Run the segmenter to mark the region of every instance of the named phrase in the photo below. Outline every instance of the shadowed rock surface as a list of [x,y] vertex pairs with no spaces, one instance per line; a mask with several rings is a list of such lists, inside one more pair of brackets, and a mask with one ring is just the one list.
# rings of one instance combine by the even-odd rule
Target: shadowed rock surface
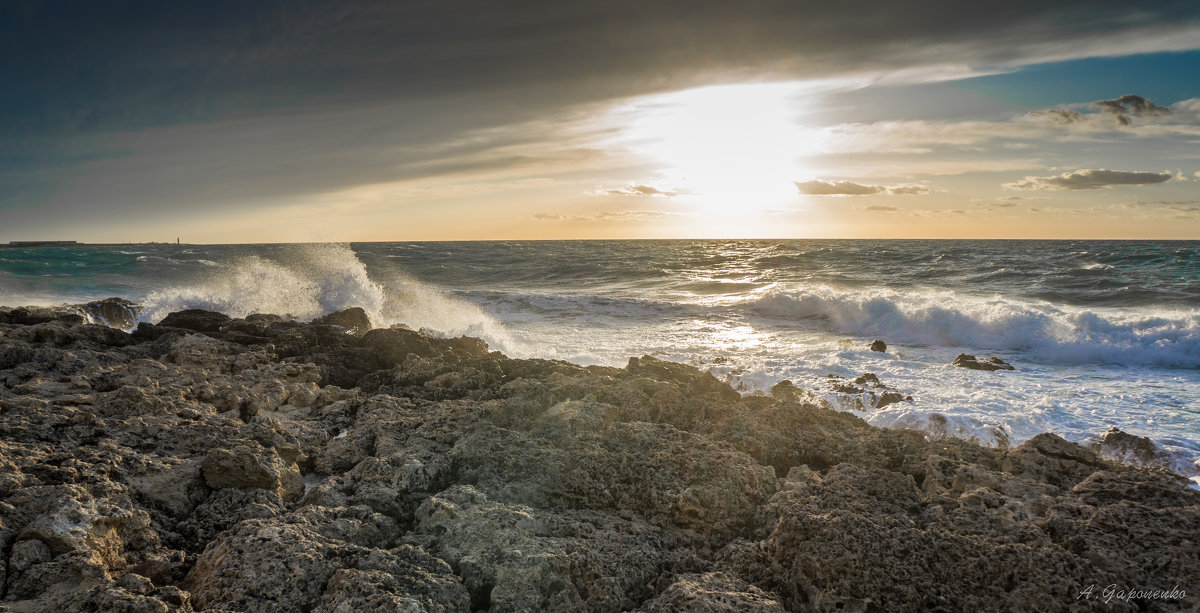
[[[194,309],[138,326],[134,334],[35,309],[0,311],[0,611],[597,611],[1192,610],[1200,600],[1200,494],[1163,468],[1135,468],[1047,433],[1010,449],[987,448],[952,438],[929,439],[919,431],[876,429],[852,414],[832,411],[786,381],[767,394],[742,395],[706,372],[646,356],[615,368],[506,357],[475,338],[441,339],[400,328],[366,330],[365,312],[349,310],[306,324],[267,314],[237,319]],[[1186,590],[1184,598],[1103,599],[1100,591],[1111,585],[1140,590]],[[1134,454],[1154,451],[1151,442],[1113,432],[1104,444]],[[830,383],[885,397],[884,385],[870,374]],[[1096,597],[1076,599],[1091,584]]]
[[952,365],[975,370],[989,371],[1006,370],[1015,370],[1015,368],[1003,360],[997,357],[982,359],[970,354],[959,354],[954,361]]

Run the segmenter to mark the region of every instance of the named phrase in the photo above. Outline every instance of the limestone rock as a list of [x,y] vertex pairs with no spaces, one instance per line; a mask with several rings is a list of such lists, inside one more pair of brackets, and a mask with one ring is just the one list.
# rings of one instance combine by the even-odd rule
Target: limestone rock
[[370,610],[358,608],[397,606],[430,611],[466,611],[470,609],[467,593],[445,563],[410,545],[391,546],[398,534],[394,522],[360,507],[335,509],[312,507],[274,519],[248,520],[219,536],[200,556],[184,583],[198,609],[227,609],[252,612]]
[[367,313],[360,306],[347,309],[328,314],[313,320],[314,324],[334,325],[343,328],[348,334],[361,337],[372,329],[372,323]]
[[202,332],[218,332],[221,326],[232,319],[228,316],[221,313],[200,309],[187,309],[187,310],[170,313],[156,324],[158,326],[180,328]]
[[1108,459],[1121,460],[1146,466],[1157,466],[1170,467],[1171,459],[1170,455],[1160,449],[1148,437],[1129,434],[1114,427],[1102,435],[1098,441],[1092,445],[1093,449]]
[[214,449],[208,453],[201,466],[205,482],[210,487],[216,489],[231,487],[263,489],[279,496],[285,500],[294,500],[303,493],[303,480],[296,465],[284,462],[274,448],[265,449],[259,446],[238,445],[230,449]]
[[[83,322],[84,310],[0,309],[0,550],[0,606],[10,611],[373,610],[614,611],[635,610],[1041,610],[1072,606],[1082,586],[1118,584],[1168,588],[1200,584],[1200,495],[1164,465],[1131,466],[1114,460],[1155,451],[1150,441],[1113,431],[1091,449],[1045,433],[1017,446],[984,447],[943,433],[874,428],[852,413],[836,411],[813,391],[782,381],[767,395],[743,394],[698,368],[643,356],[620,368],[505,357],[475,338],[442,339],[400,328],[346,334],[343,322],[305,323],[267,315],[235,320],[201,311],[126,333]],[[899,394],[868,373],[826,381],[876,409]],[[1186,610],[1191,601],[1111,603],[1112,610]]]
[[89,314],[96,323],[122,330],[131,330],[135,325],[140,308],[130,301],[117,297],[112,297],[101,300],[89,302],[81,306],[83,310]]
[[784,609],[774,597],[760,589],[723,572],[681,575],[662,593],[637,610],[644,613],[673,613],[680,612],[711,613],[784,613]]

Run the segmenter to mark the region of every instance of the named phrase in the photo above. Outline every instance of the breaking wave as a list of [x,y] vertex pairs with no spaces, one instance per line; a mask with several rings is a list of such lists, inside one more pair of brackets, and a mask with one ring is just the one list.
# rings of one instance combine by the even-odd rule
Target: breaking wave
[[440,336],[472,335],[482,338],[496,349],[513,350],[513,342],[501,324],[475,306],[412,279],[402,279],[385,285],[372,280],[363,264],[348,245],[340,244],[287,245],[270,256],[248,255],[213,268],[200,282],[152,291],[142,301],[139,321],[157,322],[171,312],[192,308],[215,310],[237,318],[256,313],[272,313],[308,320],[349,307],[363,307],[376,327],[402,324]]
[[748,303],[747,310],[760,316],[789,320],[819,320],[840,333],[883,338],[889,342],[1013,351],[1055,363],[1078,364],[1090,363],[1185,368],[1200,368],[1200,310],[1090,309],[998,298],[969,298],[953,292],[903,293],[888,290],[846,291],[824,287],[805,290],[774,292]]

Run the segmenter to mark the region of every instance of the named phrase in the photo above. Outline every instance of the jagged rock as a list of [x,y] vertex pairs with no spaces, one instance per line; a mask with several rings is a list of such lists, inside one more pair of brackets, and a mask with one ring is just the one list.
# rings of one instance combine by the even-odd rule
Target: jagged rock
[[116,297],[90,302],[80,306],[98,323],[122,330],[130,330],[135,326],[140,308],[130,301]]
[[1093,444],[1092,448],[1104,457],[1149,466],[1160,466],[1169,467],[1171,462],[1170,455],[1162,451],[1148,437],[1129,434],[1113,427],[1100,437],[1099,441]]
[[274,448],[263,448],[259,446],[239,445],[229,450],[218,448],[208,452],[201,466],[205,482],[210,488],[219,489],[229,487],[262,489],[275,494],[286,501],[298,498],[303,492],[304,484],[298,468],[292,463],[285,463]]
[[122,567],[124,562],[121,556],[128,543],[133,548],[140,549],[156,541],[157,537],[150,528],[150,517],[145,511],[132,508],[126,501],[107,499],[103,500],[67,498],[48,512],[36,518],[23,529],[18,536],[18,540],[35,539],[43,543],[54,556],[74,551],[87,552],[110,568]]
[[281,517],[245,521],[219,536],[200,556],[183,584],[197,609],[225,609],[254,612],[371,610],[373,606],[382,610],[469,611],[469,597],[447,564],[410,545],[392,545],[398,534],[395,524],[385,517],[360,507],[336,508],[306,507]]
[[725,383],[718,380],[710,373],[700,371],[694,368],[658,359],[647,355],[640,358],[630,358],[625,370],[631,375],[651,378],[656,380],[680,384],[689,392],[702,394],[711,393],[723,400],[737,400],[741,395]]
[[959,354],[954,361],[952,365],[975,370],[991,371],[1004,370],[1015,370],[1015,368],[1006,362],[997,357],[993,357],[985,359],[979,359],[975,356],[970,354]]
[[[768,395],[742,394],[697,368],[642,356],[619,368],[504,357],[475,338],[440,339],[403,329],[373,330],[358,338],[331,323],[304,323],[273,316],[201,316],[196,329],[144,324],[131,336],[54,313],[0,311],[0,551],[0,606],[12,611],[370,610],[615,611],[628,610],[1013,610],[1069,608],[1085,585],[1185,586],[1200,583],[1200,495],[1163,467],[1139,468],[1112,461],[1113,449],[1148,453],[1153,443],[1114,431],[1092,450],[1045,433],[1015,447],[987,448],[946,435],[872,427],[853,414],[833,410],[812,392],[782,381]],[[869,372],[853,379],[829,379],[877,407],[899,396]],[[1174,600],[1111,603],[1114,610],[1187,608],[1191,602]]]
[[76,307],[52,307],[31,306],[27,307],[19,307],[6,311],[0,311],[0,323],[19,325],[32,325],[56,321],[71,325],[80,325],[86,323],[87,317]]
[[313,323],[339,326],[345,329],[347,333],[356,336],[362,336],[372,329],[372,323],[365,310],[359,307],[354,307],[325,315],[314,320]]
[[202,332],[218,332],[221,326],[231,321],[230,317],[221,313],[200,309],[187,309],[187,310],[170,313],[165,318],[158,322],[156,326],[180,328]]
[[869,411],[881,409],[889,405],[901,402],[913,401],[913,397],[902,393],[892,387],[881,382],[875,373],[865,373],[849,381],[836,375],[828,375],[825,380],[837,409],[844,410]]
[[882,340],[877,339],[870,343],[869,348],[871,351],[878,352],[887,352],[887,344]]
[[784,613],[784,609],[774,597],[760,589],[723,572],[681,575],[662,593],[637,610],[644,613],[673,613],[685,611],[699,613]]
[[273,518],[286,512],[287,506],[283,499],[274,492],[261,489],[248,489],[226,488],[215,491],[184,520],[176,525],[176,529],[185,538],[184,545],[195,551],[200,551],[219,534],[245,520]]
[[426,501],[417,511],[417,526],[421,532],[436,535],[430,549],[456,567],[469,591],[474,608],[501,613],[515,611],[625,611],[650,595],[646,587],[665,569],[694,570],[699,561],[677,546],[687,544],[687,535],[662,531],[636,519],[624,520],[610,515],[582,512],[549,513],[527,506],[496,501],[474,488],[460,484]]
[[1050,433],[1044,433],[1036,436],[1016,448],[1004,454],[1002,464],[1005,470],[1013,475],[1043,481],[1059,487],[1070,487],[1081,481],[1096,471],[1106,468],[1107,464],[1097,456],[1095,452]]

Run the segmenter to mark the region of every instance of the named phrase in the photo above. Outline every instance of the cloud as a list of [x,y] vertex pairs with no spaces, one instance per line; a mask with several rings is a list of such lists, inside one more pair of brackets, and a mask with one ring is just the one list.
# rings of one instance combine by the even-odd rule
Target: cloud
[[931,193],[931,189],[927,185],[917,184],[901,184],[888,186],[884,185],[862,184],[846,181],[834,180],[830,181],[820,180],[812,180],[801,182],[794,182],[800,194],[808,195],[849,196],[872,195],[925,195]]
[[[811,135],[823,153],[898,153],[902,154],[937,153],[939,147],[961,150],[975,148],[998,148],[1009,150],[1032,146],[1043,147],[1047,140],[1068,141],[1092,141],[1102,138],[1122,137],[1151,138],[1200,137],[1200,98],[1176,102],[1169,108],[1160,106],[1140,96],[1129,94],[1117,98],[1086,104],[1071,104],[1066,107],[1089,108],[1092,103],[1101,105],[1088,113],[1068,108],[1038,109],[1006,120],[986,121],[891,120],[866,123],[843,123],[813,130]],[[965,165],[976,161],[959,155],[954,160]]]
[[1032,118],[1043,116],[1058,125],[1094,124],[1098,116],[1113,120],[1119,126],[1131,126],[1133,117],[1161,117],[1173,115],[1170,108],[1158,105],[1146,98],[1135,94],[1125,94],[1117,98],[1096,101],[1089,104],[1087,108],[1094,109],[1095,113],[1084,113],[1068,108],[1044,109],[1030,112],[1028,116]]
[[857,184],[849,181],[833,181],[812,180],[803,182],[794,182],[797,188],[801,194],[812,195],[862,195],[877,194],[883,191],[882,186]]
[[1002,185],[1005,189],[1028,190],[1040,189],[1061,190],[1075,190],[1098,189],[1121,185],[1141,185],[1162,183],[1174,178],[1171,172],[1158,173],[1141,171],[1121,171],[1083,169],[1047,177],[1027,176],[1023,180]]
[[1160,106],[1145,98],[1132,94],[1125,94],[1118,98],[1093,102],[1090,107],[1114,117],[1118,124],[1124,126],[1130,125],[1131,117],[1148,116],[1162,116],[1171,115],[1171,109]]
[[680,213],[650,210],[625,210],[621,211],[612,211],[589,214],[564,215],[560,214],[541,213],[533,214],[532,219],[539,221],[566,222],[629,222],[683,215]]
[[875,205],[871,205],[863,208],[863,210],[869,211],[888,212],[893,212],[901,210],[896,207],[889,206]]
[[1034,201],[1040,201],[1049,200],[1049,197],[1031,196],[1022,196],[1010,195],[999,198],[1000,201],[1005,202]]
[[[65,12],[56,2],[0,2],[0,39],[12,53],[0,54],[5,93],[0,98],[0,210],[14,239],[37,223],[50,226],[91,214],[119,229],[125,219],[168,225],[199,211],[240,211],[358,186],[423,178],[541,171],[542,164],[568,165],[553,149],[568,149],[573,161],[589,154],[552,134],[539,145],[518,132],[488,136],[487,143],[468,138],[493,128],[522,125],[572,108],[727,81],[854,78],[905,83],[944,80],[1049,61],[1200,48],[1200,6],[1196,3],[1098,3],[1086,0],[986,2],[970,11],[947,11],[940,0],[872,5],[869,20],[858,3],[698,2],[471,3],[460,0],[359,1],[296,3],[283,0],[181,3],[123,0],[117,3],[82,3]],[[929,141],[958,137],[955,125]],[[1010,139],[1012,126],[1002,124],[992,133]]]
[[668,189],[664,189],[649,185],[643,184],[631,184],[618,188],[600,189],[592,192],[593,195],[610,196],[630,196],[653,197],[674,197],[680,195],[680,191]]
[[1174,213],[1175,217],[1185,218],[1195,216],[1200,216],[1200,200],[1177,200],[1173,201],[1157,200],[1155,201],[1137,201],[1121,203],[1114,206],[1126,209],[1148,211],[1158,213]]

